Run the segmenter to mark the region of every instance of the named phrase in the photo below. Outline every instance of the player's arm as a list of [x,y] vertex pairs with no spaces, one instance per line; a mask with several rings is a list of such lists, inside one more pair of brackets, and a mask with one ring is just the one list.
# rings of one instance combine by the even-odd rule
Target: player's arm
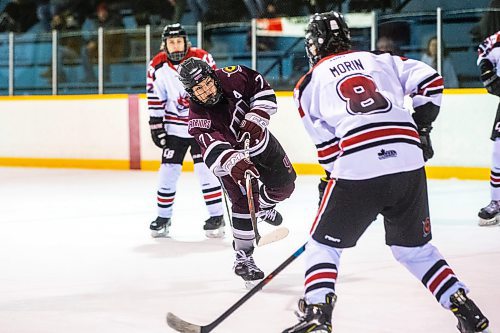
[[489,93],[500,97],[500,80],[497,74],[497,68],[498,60],[500,57],[500,46],[497,46],[497,35],[487,38],[478,48],[478,57],[477,64],[479,68],[480,72],[480,79],[483,85]]
[[240,125],[241,133],[248,133],[250,136],[252,144],[257,144],[263,137],[265,131],[269,124],[270,116],[277,112],[277,105],[276,94],[269,84],[261,74],[241,65],[241,73],[237,73],[243,78],[244,86],[244,95],[249,100],[250,108]]
[[166,145],[166,137],[167,135],[164,124],[164,119],[166,103],[167,99],[166,92],[162,93],[162,91],[158,85],[158,81],[156,79],[155,67],[153,66],[153,62],[151,62],[148,68],[146,82],[146,89],[148,110],[150,115],[149,122],[152,139],[154,144],[160,148],[164,148]]
[[431,67],[420,61],[410,59],[395,57],[395,61],[401,84],[404,90],[405,95],[409,95],[412,99],[414,112],[412,116],[417,126],[425,161],[433,157],[434,153],[430,137],[430,133],[432,129],[432,124],[439,114],[444,84],[443,78]]
[[245,158],[243,152],[234,149],[231,144],[227,142],[222,134],[212,128],[211,120],[201,113],[197,113],[193,105],[190,110],[188,129],[189,134],[194,137],[201,149],[204,161],[207,166],[216,176],[220,177],[230,175],[234,181],[243,184],[246,172],[250,172],[254,177],[258,178],[259,174],[253,163]]

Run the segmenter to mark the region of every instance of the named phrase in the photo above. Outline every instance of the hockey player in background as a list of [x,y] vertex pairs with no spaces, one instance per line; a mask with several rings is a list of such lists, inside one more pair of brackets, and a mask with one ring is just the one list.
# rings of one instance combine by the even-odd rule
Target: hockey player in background
[[[491,137],[493,143],[492,164],[490,174],[490,188],[491,202],[485,207],[481,208],[478,214],[479,218],[479,226],[485,226],[494,225],[500,223],[500,104],[499,104],[493,126]],[[480,69],[480,78],[483,84],[489,93],[496,96],[500,96],[500,80],[497,74],[497,68],[500,58],[500,49],[499,45],[500,39],[500,31],[485,39],[478,49],[478,58],[477,63]]]
[[[255,237],[251,221],[245,187],[245,174],[250,173],[253,177],[252,185],[256,212],[259,218],[273,225],[282,224],[282,216],[275,208],[277,203],[289,197],[293,193],[296,174],[284,150],[278,141],[267,128],[271,115],[277,112],[276,94],[261,74],[243,66],[232,66],[214,70],[200,59],[192,58],[185,61],[179,68],[180,79],[191,98],[189,118],[189,132],[200,145],[205,163],[222,180],[222,184],[228,195],[232,204],[232,229],[234,238],[233,246],[237,254],[233,271],[247,281],[262,279],[265,275],[255,264],[252,256],[254,248],[253,244]],[[244,143],[245,138],[249,138],[249,159],[245,158]],[[259,189],[257,178],[262,184]]]
[[[340,259],[343,249],[355,246],[359,238],[380,213],[384,218],[385,238],[396,260],[405,266],[431,293],[444,308],[450,310],[457,318],[460,332],[483,332],[490,323],[467,295],[469,290],[453,271],[438,250],[431,243],[431,228],[424,160],[433,156],[429,135],[439,111],[444,81],[437,72],[422,62],[384,53],[375,53],[350,50],[350,33],[342,15],[336,12],[328,12],[311,16],[305,35],[306,52],[313,67],[297,84],[294,95],[304,125],[317,148],[320,163],[331,175],[311,230],[311,236],[304,251],[306,264],[304,298],[298,302],[302,313],[297,324],[285,330],[283,333],[332,332],[332,313],[337,297],[335,290]],[[413,98],[413,115],[402,106],[405,94]]]
[[178,180],[180,176],[183,161],[188,148],[194,162],[194,171],[199,180],[204,200],[210,216],[205,222],[203,227],[208,237],[222,237],[224,233],[224,224],[222,201],[222,192],[220,183],[203,162],[200,148],[188,131],[189,98],[182,84],[178,79],[177,67],[187,58],[194,57],[201,59],[211,67],[215,68],[215,63],[211,55],[204,50],[191,47],[186,32],[180,24],[172,24],[165,27],[162,34],[162,50],[151,60],[147,74],[147,98],[150,115],[149,123],[154,144],[162,149],[162,159],[159,171],[159,180],[157,196],[158,217],[150,225],[153,237],[166,237],[169,231]]

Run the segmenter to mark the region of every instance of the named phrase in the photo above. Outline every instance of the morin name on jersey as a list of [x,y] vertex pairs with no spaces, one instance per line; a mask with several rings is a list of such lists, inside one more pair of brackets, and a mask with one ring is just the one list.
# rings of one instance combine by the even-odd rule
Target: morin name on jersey
[[354,60],[347,61],[340,63],[339,63],[330,68],[331,73],[336,77],[349,71],[361,70],[365,70],[360,59],[356,59]]

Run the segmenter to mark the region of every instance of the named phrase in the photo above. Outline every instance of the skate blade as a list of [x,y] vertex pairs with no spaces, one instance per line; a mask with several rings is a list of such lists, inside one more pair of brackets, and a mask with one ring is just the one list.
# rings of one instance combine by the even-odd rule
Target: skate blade
[[245,289],[250,290],[254,288],[261,280],[253,280],[249,281],[245,281]]
[[168,238],[169,232],[170,231],[165,230],[155,231],[157,230],[152,230],[151,232],[151,236],[154,238]]
[[485,219],[479,218],[478,225],[481,226],[492,226],[497,225],[500,221],[500,215],[498,215],[491,219]]
[[207,238],[224,238],[225,234],[225,231],[222,227],[221,229],[209,230],[205,230],[205,234]]

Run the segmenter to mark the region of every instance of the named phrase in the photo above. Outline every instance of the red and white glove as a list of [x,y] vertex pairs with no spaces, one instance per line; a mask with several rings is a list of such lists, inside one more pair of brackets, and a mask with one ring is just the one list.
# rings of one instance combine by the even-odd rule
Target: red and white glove
[[246,134],[250,136],[250,146],[254,146],[258,144],[263,138],[265,129],[268,126],[270,115],[264,111],[258,110],[254,110],[246,114],[244,119],[240,124],[240,140],[245,138]]
[[247,160],[242,152],[233,151],[224,156],[221,161],[221,165],[224,170],[229,173],[229,174],[235,182],[243,186],[244,186],[245,182],[245,177],[248,172],[251,176],[258,179],[260,175],[253,162],[248,159]]

